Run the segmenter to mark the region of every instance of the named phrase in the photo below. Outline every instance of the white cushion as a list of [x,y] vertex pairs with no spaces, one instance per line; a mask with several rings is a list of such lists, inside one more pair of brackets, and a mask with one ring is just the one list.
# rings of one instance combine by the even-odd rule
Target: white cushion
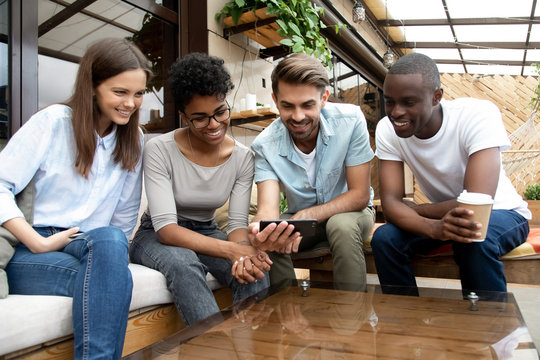
[[54,296],[47,296],[9,295],[4,299],[0,300],[0,355],[35,345],[73,333],[71,310],[72,302],[72,298],[68,297]]
[[[0,355],[29,347],[72,334],[73,330],[72,323],[72,298],[59,296],[15,295],[8,295],[8,297],[0,300]],[[172,303],[172,297],[166,287],[166,279],[160,272],[138,264],[129,264],[133,279],[133,290],[130,311],[153,305]],[[212,290],[222,287],[212,275],[208,274],[207,281]]]

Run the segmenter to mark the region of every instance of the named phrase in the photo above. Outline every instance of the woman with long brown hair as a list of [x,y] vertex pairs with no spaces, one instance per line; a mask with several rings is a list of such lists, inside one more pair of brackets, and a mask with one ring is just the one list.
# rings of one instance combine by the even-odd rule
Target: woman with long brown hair
[[[140,201],[142,181],[141,173],[143,137],[138,125],[138,116],[150,71],[146,58],[134,44],[122,39],[104,39],[89,47],[80,63],[73,95],[67,103],[51,105],[35,114],[12,138],[0,155],[0,223],[20,241],[12,258],[6,268],[11,294],[42,295],[57,295],[73,297],[74,356],[78,359],[116,359],[121,357],[132,288],[132,280],[128,265],[128,239],[135,225]],[[13,199],[33,178],[35,186],[34,214],[32,226],[25,219]]]

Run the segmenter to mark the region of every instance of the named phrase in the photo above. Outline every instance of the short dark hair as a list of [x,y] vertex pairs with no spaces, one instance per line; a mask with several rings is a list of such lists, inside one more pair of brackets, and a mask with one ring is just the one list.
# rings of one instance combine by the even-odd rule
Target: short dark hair
[[312,85],[318,88],[322,93],[329,84],[329,81],[326,69],[318,59],[303,53],[296,53],[288,56],[279,63],[274,69],[271,76],[273,94],[278,95],[278,85],[279,81],[294,84]]
[[389,69],[388,74],[418,74],[422,75],[425,85],[433,90],[437,90],[441,87],[440,76],[436,63],[429,57],[420,53],[410,53],[398,59],[396,63]]
[[177,60],[171,67],[168,80],[174,100],[180,111],[184,111],[186,106],[192,99],[196,95],[210,96],[214,95],[221,99],[225,99],[230,90],[234,88],[230,75],[224,66],[224,60],[220,58],[201,53],[191,53]]

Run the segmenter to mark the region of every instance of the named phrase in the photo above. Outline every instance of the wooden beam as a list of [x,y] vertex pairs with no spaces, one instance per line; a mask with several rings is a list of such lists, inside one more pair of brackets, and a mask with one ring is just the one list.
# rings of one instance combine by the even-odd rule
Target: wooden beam
[[439,59],[434,59],[437,64],[451,64],[482,65],[494,65],[517,66],[529,66],[536,61],[526,61],[524,62],[520,60],[519,61],[503,60],[461,60]]
[[78,0],[73,3],[56,14],[41,24],[38,29],[38,37],[40,37],[76,14],[89,5],[95,2],[97,0]]
[[[395,47],[412,49],[417,48],[424,48],[445,49],[449,48],[462,49],[479,49],[486,48],[509,49],[515,49],[524,50],[527,45],[523,42],[469,42],[465,43],[443,42],[396,42],[394,45]],[[530,49],[540,48],[540,42],[531,42],[528,44]]]
[[131,5],[144,11],[150,12],[154,16],[160,19],[175,25],[178,25],[178,13],[163,6],[156,3],[155,0],[124,0],[122,1]]
[[[79,12],[85,15],[98,20],[105,23],[112,25],[116,27],[124,30],[131,33],[134,33],[139,30],[131,28],[125,25],[112,20],[100,15],[90,11],[84,9]],[[71,4],[63,0],[48,0],[50,1],[63,6],[66,7],[70,6]]]
[[[540,22],[540,17],[513,17],[511,18],[452,18],[452,24],[457,25],[526,25],[531,22],[538,23]],[[432,26],[451,25],[447,19],[411,19],[401,20],[389,19],[387,24],[391,27],[412,26]],[[379,26],[386,26],[386,20],[377,20],[376,23]]]
[[230,27],[225,27],[223,31],[225,40],[227,39],[232,35],[244,32],[245,31],[252,30],[258,27],[262,27],[262,26],[271,24],[276,22],[276,17],[270,17],[265,19],[259,19],[253,22],[245,23]]

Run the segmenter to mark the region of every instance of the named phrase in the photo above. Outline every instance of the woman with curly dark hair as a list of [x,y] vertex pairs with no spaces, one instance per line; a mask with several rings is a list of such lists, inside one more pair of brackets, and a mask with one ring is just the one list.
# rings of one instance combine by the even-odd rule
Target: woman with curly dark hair
[[[223,59],[200,53],[192,53],[174,63],[169,74],[169,83],[181,116],[187,126],[151,139],[146,145],[144,153],[144,178],[149,207],[141,219],[141,225],[135,236],[130,249],[131,261],[156,269],[164,274],[178,310],[187,325],[205,318],[219,311],[212,292],[206,282],[206,275],[209,271],[219,282],[232,288],[235,302],[265,289],[269,285],[267,272],[271,263],[266,253],[259,252],[250,245],[247,234],[249,203],[254,172],[253,155],[250,150],[226,134],[230,120],[230,108],[225,97],[233,87],[229,74],[223,65]],[[214,219],[216,209],[222,206],[229,199],[229,216],[227,236],[219,229]]]

